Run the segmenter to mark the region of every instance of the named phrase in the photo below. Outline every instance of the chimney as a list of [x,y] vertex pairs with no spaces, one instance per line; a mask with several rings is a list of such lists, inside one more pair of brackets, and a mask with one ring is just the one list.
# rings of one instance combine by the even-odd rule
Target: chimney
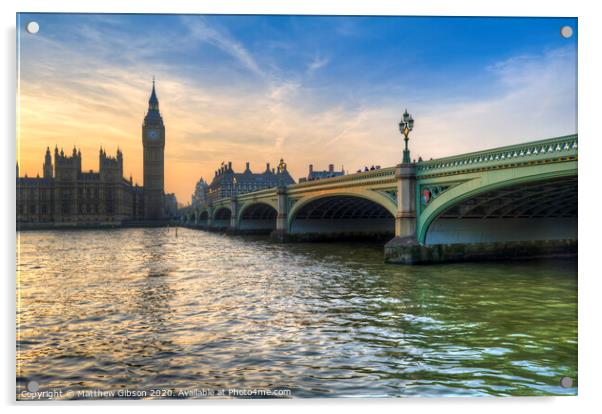
[[334,172],[334,164],[329,164],[329,172],[332,172],[330,173]]
[[246,171],[250,171],[250,163],[248,162],[246,162]]
[[270,170],[270,164],[268,161],[266,164],[266,171],[269,172]]
[[310,164],[309,167],[309,172],[310,174],[313,173],[313,164]]
[[232,171],[232,163],[230,160],[228,163],[228,170]]

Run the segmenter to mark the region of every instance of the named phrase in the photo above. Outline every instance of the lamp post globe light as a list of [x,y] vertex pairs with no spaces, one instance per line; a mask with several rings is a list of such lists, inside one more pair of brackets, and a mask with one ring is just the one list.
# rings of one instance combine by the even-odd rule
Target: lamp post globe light
[[411,116],[406,109],[402,116],[402,120],[400,121],[399,126],[400,131],[404,137],[405,147],[403,151],[403,157],[402,164],[411,164],[410,152],[408,148],[409,134],[413,129],[414,124],[414,120]]

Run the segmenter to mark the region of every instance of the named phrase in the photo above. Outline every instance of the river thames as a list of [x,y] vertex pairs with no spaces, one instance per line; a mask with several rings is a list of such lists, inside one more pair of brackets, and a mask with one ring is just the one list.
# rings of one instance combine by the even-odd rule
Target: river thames
[[[34,231],[17,233],[17,399],[29,399],[28,390],[55,392],[56,398],[84,398],[103,391],[102,398],[203,398],[204,393],[180,394],[184,390],[289,390],[292,397],[476,396],[573,395],[577,394],[577,260],[563,260],[409,266],[384,265],[382,245],[357,243],[307,244],[276,244],[263,237],[229,236],[182,228],[164,228],[66,231]],[[573,384],[565,388],[559,384],[562,377],[572,378]]]

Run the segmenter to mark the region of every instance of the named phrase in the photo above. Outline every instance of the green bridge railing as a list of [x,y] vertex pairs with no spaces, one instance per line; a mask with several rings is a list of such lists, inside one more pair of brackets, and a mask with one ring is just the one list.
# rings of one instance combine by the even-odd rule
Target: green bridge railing
[[417,176],[463,171],[469,169],[478,169],[544,161],[550,159],[564,158],[573,159],[577,157],[578,143],[578,134],[565,136],[520,144],[459,155],[420,162],[417,165]]

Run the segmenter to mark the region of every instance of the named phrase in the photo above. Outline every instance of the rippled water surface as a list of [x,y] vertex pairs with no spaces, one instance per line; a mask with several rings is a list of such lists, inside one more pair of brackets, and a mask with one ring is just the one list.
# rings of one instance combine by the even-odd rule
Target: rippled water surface
[[[245,389],[290,389],[293,397],[346,396],[450,396],[577,394],[577,278],[575,261],[460,264],[428,266],[399,266],[383,264],[382,246],[361,244],[277,244],[260,237],[233,237],[180,228],[176,237],[174,229],[132,229],[85,231],[20,232],[17,265],[17,393],[19,397],[31,381],[39,382],[39,390],[179,390],[236,388]],[[573,388],[560,387],[561,376],[574,379]]]

